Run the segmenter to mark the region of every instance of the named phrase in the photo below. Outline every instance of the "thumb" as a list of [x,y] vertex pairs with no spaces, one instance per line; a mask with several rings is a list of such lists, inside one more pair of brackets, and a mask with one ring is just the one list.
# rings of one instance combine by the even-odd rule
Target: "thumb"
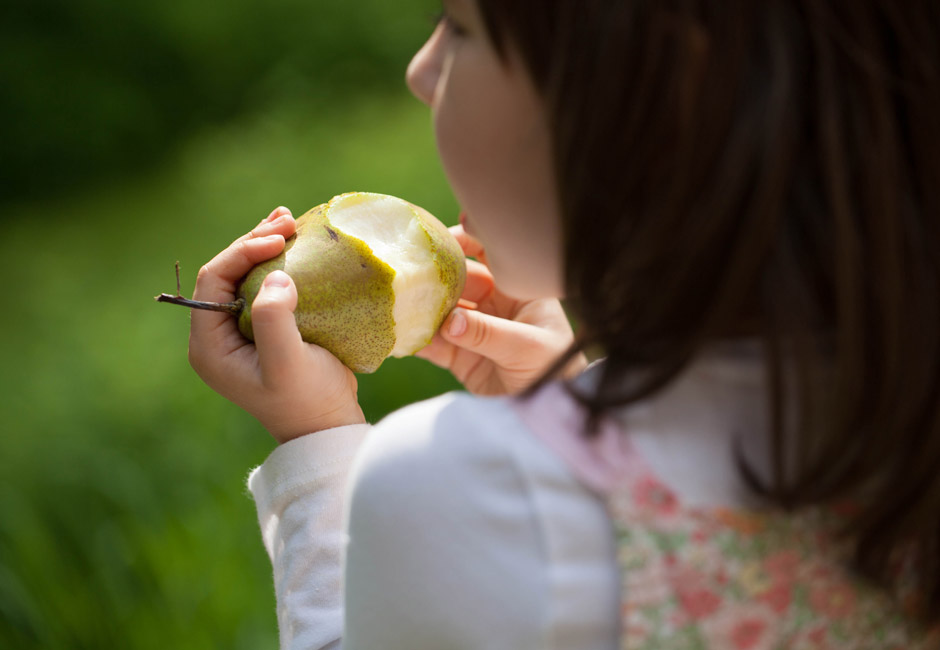
[[298,298],[296,288],[288,274],[278,269],[267,275],[251,307],[251,318],[255,344],[258,352],[262,381],[268,385],[276,385],[289,379],[289,370],[292,362],[300,358],[299,349],[303,347],[303,342],[297,328],[293,312],[296,307]]
[[544,347],[543,337],[537,327],[501,318],[478,311],[456,308],[450,314],[440,329],[440,335],[448,342],[456,346],[476,353],[493,361],[498,365],[508,367],[526,364],[534,352]]

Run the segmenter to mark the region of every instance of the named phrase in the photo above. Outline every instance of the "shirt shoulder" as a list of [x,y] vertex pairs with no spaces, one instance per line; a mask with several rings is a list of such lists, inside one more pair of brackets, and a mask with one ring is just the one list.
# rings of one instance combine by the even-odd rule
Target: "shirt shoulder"
[[[504,400],[453,392],[400,409],[373,426],[363,442],[352,465],[348,488],[349,525],[430,526],[462,537],[466,544],[483,536],[489,528],[522,534],[520,522],[533,519],[529,476],[533,472],[563,477],[567,474],[564,464],[536,443]],[[499,519],[510,519],[513,525],[507,528]]]
[[[451,393],[398,410],[374,426],[366,437],[353,464],[348,489],[346,587],[347,626],[345,648],[481,648],[498,638],[507,648],[552,648],[547,639],[570,633],[569,618],[579,628],[587,618],[596,639],[598,612],[596,594],[599,581],[610,580],[611,552],[606,545],[609,523],[601,506],[574,479],[563,462],[527,431],[507,399]],[[570,565],[583,568],[572,573],[563,569]],[[593,647],[579,643],[568,647]]]
[[363,441],[352,467],[350,483],[351,503],[358,497],[373,495],[387,502],[391,494],[405,496],[442,515],[448,508],[464,517],[473,511],[480,516],[489,516],[511,501],[521,501],[528,509],[541,510],[545,505],[555,509],[557,499],[566,493],[577,499],[593,497],[580,484],[565,460],[534,434],[508,397],[481,397],[462,392],[452,392],[396,410],[374,426]]
[[522,424],[504,399],[479,397],[460,392],[453,392],[410,405],[390,414],[373,426],[358,452],[354,472],[357,481],[386,481],[397,476],[400,480],[453,482],[454,477],[447,472],[455,463],[467,468],[467,463],[497,464],[511,462],[511,439],[527,434]]

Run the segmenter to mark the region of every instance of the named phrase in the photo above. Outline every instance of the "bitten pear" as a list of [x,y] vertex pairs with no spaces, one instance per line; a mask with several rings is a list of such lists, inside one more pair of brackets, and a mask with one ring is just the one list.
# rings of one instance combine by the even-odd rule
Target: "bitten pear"
[[[461,247],[446,227],[426,210],[393,196],[364,192],[352,192],[339,195],[296,218],[296,234],[288,239],[281,254],[256,266],[238,283],[237,300],[225,309],[237,317],[239,332],[252,341],[251,306],[266,275],[280,268],[293,278],[299,296],[294,316],[303,340],[324,347],[354,372],[373,373],[388,356],[407,357],[427,345],[445,318],[458,302],[466,280],[466,263]],[[192,301],[165,300],[194,307]]]

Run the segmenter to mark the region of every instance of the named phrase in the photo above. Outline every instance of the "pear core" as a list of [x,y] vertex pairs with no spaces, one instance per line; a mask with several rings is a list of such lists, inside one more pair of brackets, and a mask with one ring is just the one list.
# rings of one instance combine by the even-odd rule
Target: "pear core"
[[441,323],[457,303],[466,279],[466,264],[462,249],[446,227],[428,212],[394,196],[364,192],[352,192],[337,196],[297,218],[297,233],[287,241],[282,254],[253,268],[240,283],[237,294],[248,304],[239,316],[239,330],[248,338],[253,340],[249,308],[266,275],[277,268],[291,274],[298,291],[298,306],[294,313],[303,339],[326,348],[355,372],[374,372],[387,356],[404,357],[412,354],[428,344]]

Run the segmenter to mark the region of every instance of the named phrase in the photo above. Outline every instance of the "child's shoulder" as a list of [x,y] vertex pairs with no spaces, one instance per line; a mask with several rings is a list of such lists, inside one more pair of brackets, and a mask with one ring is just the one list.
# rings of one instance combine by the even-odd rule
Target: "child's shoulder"
[[425,466],[436,470],[456,464],[511,462],[519,446],[538,444],[532,437],[512,406],[510,398],[478,396],[461,391],[454,391],[404,407],[388,415],[372,427],[358,453],[358,469],[385,467],[399,471],[420,469]]
[[529,429],[521,418],[510,397],[483,397],[461,392],[452,392],[396,410],[373,426],[358,450],[352,471],[351,484],[354,497],[370,494],[385,499],[390,495],[443,495],[464,492],[471,486],[478,499],[513,499],[543,485],[563,485],[572,491],[579,490],[566,464]]
[[370,438],[378,438],[411,434],[418,437],[430,435],[439,435],[454,429],[469,429],[487,431],[495,427],[506,426],[507,418],[511,418],[510,398],[502,396],[482,396],[471,394],[465,391],[453,391],[408,405],[389,414],[377,423],[370,434]]

